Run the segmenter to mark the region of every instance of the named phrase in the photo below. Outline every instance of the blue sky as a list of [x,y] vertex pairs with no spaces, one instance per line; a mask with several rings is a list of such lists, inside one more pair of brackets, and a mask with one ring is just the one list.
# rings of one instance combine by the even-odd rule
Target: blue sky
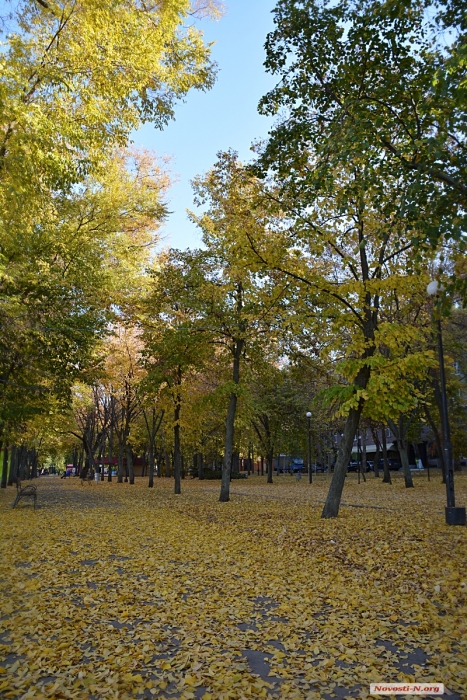
[[272,123],[271,119],[259,115],[257,111],[258,100],[276,83],[273,77],[265,73],[263,65],[265,56],[264,47],[266,36],[273,26],[271,12],[275,5],[275,0],[231,0],[227,5],[225,15],[217,22],[202,22],[206,42],[217,42],[213,49],[213,58],[218,63],[219,71],[216,83],[210,91],[205,93],[196,91],[188,94],[185,102],[178,105],[176,111],[176,119],[161,132],[147,124],[132,136],[134,143],[156,151],[161,156],[167,155],[173,157],[169,168],[178,179],[169,192],[169,208],[172,213],[162,232],[164,244],[179,248],[196,247],[200,244],[199,230],[187,220],[186,208],[194,208],[190,181],[196,175],[205,172],[215,163],[217,151],[232,148],[239,152],[240,158],[244,161],[251,159],[250,144],[256,139],[265,137]]

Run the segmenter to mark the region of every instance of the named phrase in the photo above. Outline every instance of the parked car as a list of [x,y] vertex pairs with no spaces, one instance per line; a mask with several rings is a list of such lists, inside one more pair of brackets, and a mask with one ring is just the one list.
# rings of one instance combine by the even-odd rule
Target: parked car
[[[401,469],[402,465],[400,461],[394,458],[388,458],[388,467],[390,471],[398,471]],[[383,471],[384,467],[384,461],[382,457],[379,461],[379,470]]]
[[321,472],[324,473],[328,471],[328,469],[325,465],[321,464],[317,464],[313,465],[313,471],[317,472]]
[[357,472],[359,467],[359,463],[355,461],[350,461],[347,470],[349,472]]

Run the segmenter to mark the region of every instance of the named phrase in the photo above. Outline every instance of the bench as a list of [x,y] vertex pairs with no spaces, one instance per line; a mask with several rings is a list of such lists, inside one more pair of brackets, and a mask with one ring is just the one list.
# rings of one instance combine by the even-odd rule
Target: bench
[[16,484],[17,490],[17,494],[14,502],[12,507],[15,508],[16,506],[22,498],[33,498],[34,502],[34,509],[36,508],[37,494],[37,488],[35,485],[29,484],[25,487],[21,487],[21,481],[17,478]]

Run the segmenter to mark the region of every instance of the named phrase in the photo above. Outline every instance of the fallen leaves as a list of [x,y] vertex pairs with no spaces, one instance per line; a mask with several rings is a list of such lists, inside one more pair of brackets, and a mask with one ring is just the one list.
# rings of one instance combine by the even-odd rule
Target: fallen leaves
[[[349,484],[346,494],[348,502],[374,503],[383,490],[392,510],[344,508],[340,519],[325,522],[319,518],[325,486],[294,484],[284,477],[282,484],[267,487],[256,478],[233,488],[233,501],[218,505],[217,492],[196,481],[184,482],[184,495],[175,498],[169,481],[159,480],[151,491],[145,485],[105,484],[89,487],[84,506],[79,483],[48,479],[39,482],[39,509],[10,510],[11,491],[1,493],[2,549],[3,591],[6,596],[0,628],[0,651],[5,660],[0,667],[0,693],[7,698],[106,698],[165,697],[217,699],[271,697],[274,690],[283,698],[320,698],[334,693],[335,688],[358,689],[357,697],[367,697],[369,682],[416,679],[441,681],[464,698],[467,694],[466,588],[465,583],[466,530],[442,525],[442,487],[434,482],[420,484],[408,494],[398,483],[389,488],[370,480],[364,485]],[[459,500],[467,501],[464,482],[458,478]]]

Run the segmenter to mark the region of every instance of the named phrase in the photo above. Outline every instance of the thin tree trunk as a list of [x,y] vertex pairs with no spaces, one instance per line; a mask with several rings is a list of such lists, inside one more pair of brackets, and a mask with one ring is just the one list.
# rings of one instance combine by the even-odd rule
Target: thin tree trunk
[[198,474],[199,480],[204,480],[204,457],[203,453],[198,453]]
[[133,486],[135,482],[133,462],[133,457],[131,445],[130,446],[127,442],[126,447],[126,457],[127,471],[129,478],[129,483]]
[[445,484],[446,482],[446,474],[444,458],[444,451],[442,445],[441,437],[439,431],[430,411],[428,407],[429,406],[425,406],[425,414],[432,429],[434,434],[438,457],[440,462],[440,466],[442,471],[442,483]]
[[[234,439],[234,429],[237,401],[237,394],[235,390],[230,396],[226,422],[223,466],[222,471],[222,481],[219,502],[227,502],[230,500],[230,475],[232,459]],[[241,355],[244,345],[243,339],[237,339],[235,345],[233,367],[233,381],[235,385],[239,385],[240,373],[240,361]]]
[[118,466],[117,479],[117,483],[123,483],[124,471],[124,446],[123,435],[119,440]]
[[8,447],[6,444],[3,451],[3,465],[1,482],[0,487],[2,488],[6,488],[7,484],[8,466]]
[[382,437],[383,457],[383,467],[384,471],[383,478],[383,483],[387,483],[392,484],[391,475],[390,475],[388,459],[387,454],[387,443],[386,426],[383,425]]
[[109,435],[108,462],[108,470],[107,481],[112,482],[113,455],[113,427],[111,423]]
[[350,459],[352,453],[353,443],[363,407],[362,402],[357,409],[351,409],[349,413],[345,424],[343,437],[340,444],[337,459],[325,505],[323,509],[321,517],[326,518],[337,517],[339,510],[341,498]]
[[178,396],[177,398],[174,413],[174,494],[181,494],[181,459],[180,436],[180,426],[179,422],[180,416],[180,401]]
[[374,474],[375,478],[379,478],[379,463],[381,451],[381,444],[378,435],[378,428],[371,427],[371,431],[376,448],[374,460]]
[[148,455],[149,469],[149,474],[148,487],[153,489],[154,481],[154,472],[155,468],[154,451],[154,444],[152,440],[150,440],[149,443]]
[[403,416],[399,416],[398,426],[391,419],[389,422],[391,430],[396,437],[399,453],[401,458],[402,468],[404,476],[406,488],[413,488],[414,486],[409,464],[405,434],[406,430],[404,427]]

